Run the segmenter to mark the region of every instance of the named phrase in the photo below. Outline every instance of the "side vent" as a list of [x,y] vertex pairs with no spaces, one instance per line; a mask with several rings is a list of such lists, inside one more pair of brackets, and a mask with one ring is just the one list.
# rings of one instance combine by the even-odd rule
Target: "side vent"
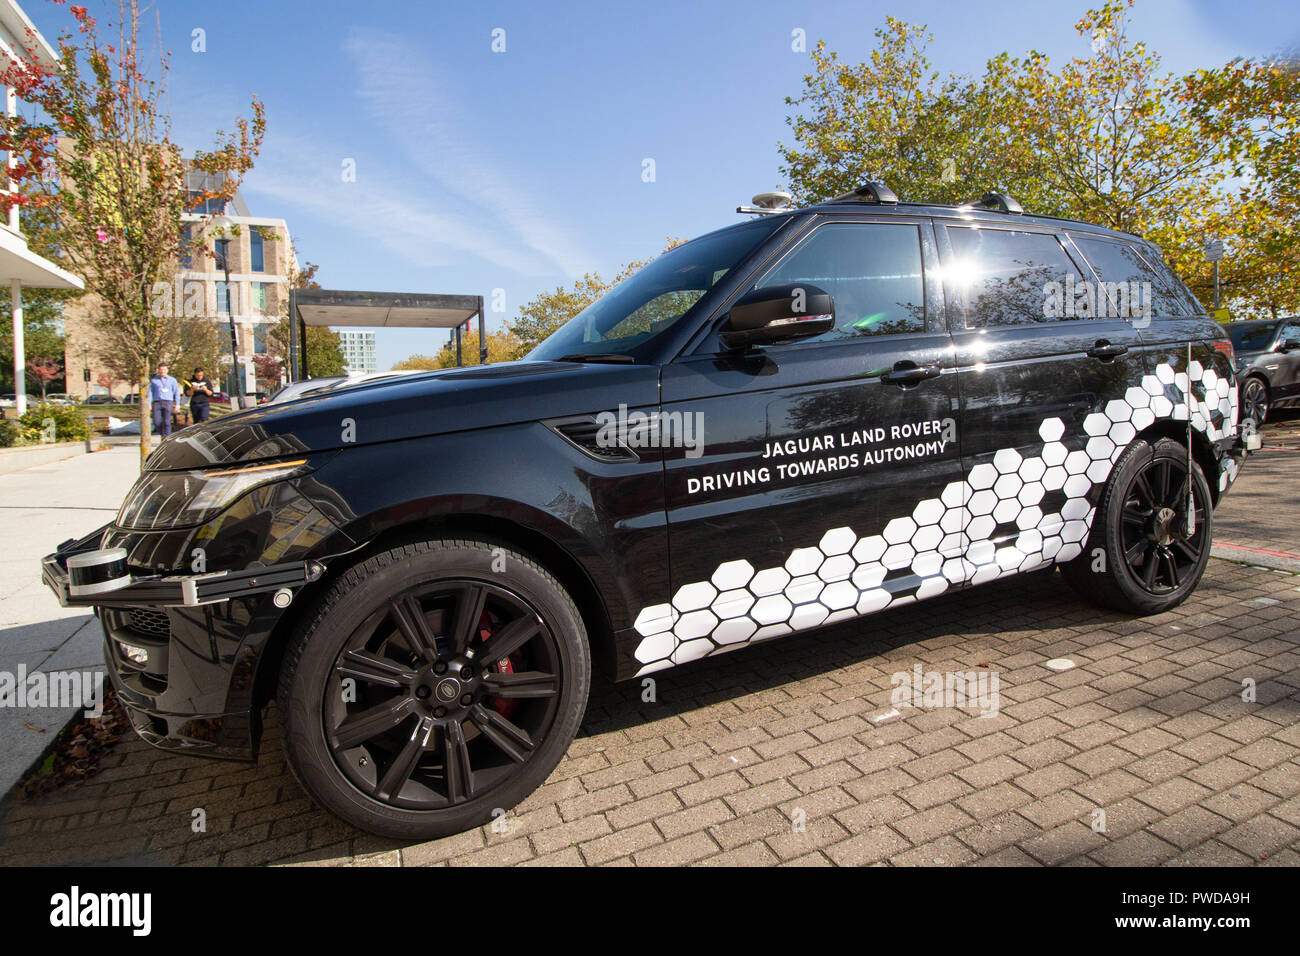
[[609,444],[601,441],[601,425],[593,415],[585,415],[571,418],[552,420],[547,423],[549,427],[591,458],[608,463],[640,461],[639,456],[635,452],[620,441],[615,444]]

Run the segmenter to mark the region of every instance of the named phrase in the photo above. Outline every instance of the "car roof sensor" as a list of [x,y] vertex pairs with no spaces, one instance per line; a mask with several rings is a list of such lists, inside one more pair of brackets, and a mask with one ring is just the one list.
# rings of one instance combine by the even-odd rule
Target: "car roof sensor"
[[789,192],[778,190],[756,194],[751,201],[753,205],[745,206],[737,206],[736,213],[759,215],[768,215],[785,211],[793,207],[793,197]]

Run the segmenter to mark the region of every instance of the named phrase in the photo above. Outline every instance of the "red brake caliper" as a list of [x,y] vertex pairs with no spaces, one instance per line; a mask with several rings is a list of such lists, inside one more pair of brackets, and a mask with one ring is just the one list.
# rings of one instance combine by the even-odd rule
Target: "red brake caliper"
[[[501,619],[485,608],[479,623],[479,635],[481,642],[486,643],[501,623]],[[511,674],[517,672],[520,661],[509,657],[505,657],[484,665],[498,673]],[[504,717],[509,718],[518,707],[518,700],[494,698],[491,702],[491,706]],[[520,652],[516,652],[514,658],[520,658]]]

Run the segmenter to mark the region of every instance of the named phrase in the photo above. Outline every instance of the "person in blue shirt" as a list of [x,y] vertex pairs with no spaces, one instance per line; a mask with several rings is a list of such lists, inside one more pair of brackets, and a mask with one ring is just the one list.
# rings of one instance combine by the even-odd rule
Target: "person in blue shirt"
[[152,422],[154,430],[165,439],[171,434],[173,412],[180,399],[179,382],[168,374],[168,365],[160,364],[156,375],[150,380],[149,393],[152,410]]

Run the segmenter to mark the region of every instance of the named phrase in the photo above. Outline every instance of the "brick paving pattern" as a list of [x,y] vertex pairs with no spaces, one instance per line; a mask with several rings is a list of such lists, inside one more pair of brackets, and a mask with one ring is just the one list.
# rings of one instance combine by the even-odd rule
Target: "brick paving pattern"
[[[412,865],[777,865],[1024,865],[1300,865],[1300,575],[1215,559],[1192,600],[1160,616],[1137,620],[1084,605],[1052,571],[996,583],[654,675],[656,702],[642,702],[642,684],[596,685],[581,734],[545,785],[504,818],[505,825],[406,847],[358,833],[314,808],[287,771],[271,714],[260,762],[250,766],[163,754],[135,739],[123,740],[97,776],[72,790],[30,801],[9,797],[0,808],[0,864],[94,863]],[[891,676],[920,664],[925,671],[995,670],[1000,676],[1000,712],[983,718],[972,708],[893,708]],[[1256,511],[1233,519],[1278,522],[1272,545],[1296,552],[1297,504],[1289,452],[1260,456],[1272,467],[1245,471],[1237,489]],[[206,814],[206,832],[193,832],[194,810]],[[1044,664],[1065,657],[1076,666],[1056,672]],[[1247,680],[1254,682],[1256,700],[1241,699]]]

